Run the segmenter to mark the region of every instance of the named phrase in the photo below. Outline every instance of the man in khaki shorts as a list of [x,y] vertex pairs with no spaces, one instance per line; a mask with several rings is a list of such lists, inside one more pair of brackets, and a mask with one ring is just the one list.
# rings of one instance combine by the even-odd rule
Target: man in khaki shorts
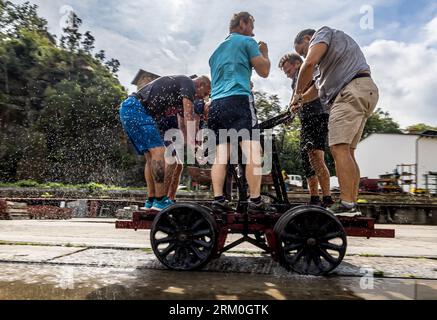
[[[310,29],[304,30],[297,35],[294,45],[297,53],[306,58],[301,68],[294,98],[291,104],[293,111],[296,111],[313,98],[314,94],[318,93],[322,103],[330,108],[329,131],[329,144],[334,157],[341,190],[341,201],[330,208],[337,215],[353,216],[358,215],[357,205],[360,177],[360,170],[355,158],[355,151],[363,133],[366,122],[375,109],[379,98],[378,89],[371,77],[370,68],[358,44],[344,32],[327,27],[324,27],[317,31]],[[308,90],[309,85],[313,79],[313,71],[317,65],[319,68],[320,74],[315,84]]]

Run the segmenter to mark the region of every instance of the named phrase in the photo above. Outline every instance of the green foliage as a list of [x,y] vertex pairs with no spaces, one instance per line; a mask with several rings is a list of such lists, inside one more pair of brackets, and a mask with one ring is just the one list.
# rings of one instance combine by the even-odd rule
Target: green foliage
[[[79,31],[80,26],[82,25],[82,21],[74,12],[70,12],[69,17],[67,21],[67,26],[63,30],[64,34],[61,38],[61,47],[67,49],[71,52],[77,52],[80,50],[80,46],[82,35]],[[89,36],[91,34],[88,32]]]
[[423,133],[424,131],[431,130],[437,131],[437,127],[435,127],[421,123],[419,124],[411,125],[406,129],[408,133],[415,134]]
[[384,112],[382,109],[378,108],[372,115],[368,120],[363,134],[363,139],[367,138],[370,135],[374,133],[402,133],[399,124],[393,120],[388,112]]
[[138,188],[134,187],[130,188],[125,188],[123,187],[92,182],[84,184],[78,184],[76,185],[72,184],[68,184],[53,182],[43,183],[39,183],[33,180],[22,180],[15,182],[0,182],[0,188],[28,188],[51,189],[77,189],[86,190],[91,193],[97,193],[110,190],[144,190],[144,188]]
[[0,26],[0,181],[10,182],[30,179],[40,182],[70,183],[74,184],[92,182],[123,185],[130,183],[139,184],[143,179],[130,171],[134,158],[128,148],[122,130],[118,114],[118,106],[126,95],[126,91],[121,85],[115,75],[119,67],[119,62],[114,59],[106,60],[93,58],[94,38],[88,30],[83,37],[80,31],[81,20],[73,13],[67,26],[64,31],[63,46],[58,46],[47,30],[47,21],[37,16],[37,7],[28,3],[17,5],[7,1],[1,1]]
[[[282,167],[288,174],[292,174],[303,175],[303,170],[301,162],[300,149],[300,122],[298,118],[293,123],[276,128],[274,132],[276,136],[278,150]],[[254,92],[255,97],[256,107],[258,113],[258,117],[261,123],[278,115],[285,110],[281,109],[280,101],[277,95],[269,95],[264,92]]]
[[261,122],[265,121],[280,114],[281,110],[280,100],[277,95],[269,95],[264,92],[254,92],[256,107],[258,113],[258,117]]
[[34,187],[38,187],[38,183],[36,181],[30,180],[22,180],[24,181],[19,181],[17,184],[18,187],[29,188]]

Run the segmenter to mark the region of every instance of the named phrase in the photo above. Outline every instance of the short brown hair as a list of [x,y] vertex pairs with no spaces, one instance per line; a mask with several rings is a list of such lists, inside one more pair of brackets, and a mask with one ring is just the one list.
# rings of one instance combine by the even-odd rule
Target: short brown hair
[[254,22],[254,18],[250,13],[246,12],[239,12],[241,13],[234,14],[231,20],[230,25],[230,32],[232,33],[235,29],[239,27],[241,21],[242,19],[245,23],[249,23],[250,20],[253,20]]
[[292,64],[294,64],[297,62],[303,63],[303,60],[298,54],[294,53],[288,53],[282,57],[279,63],[279,68],[282,69],[283,69],[285,63],[288,62]]

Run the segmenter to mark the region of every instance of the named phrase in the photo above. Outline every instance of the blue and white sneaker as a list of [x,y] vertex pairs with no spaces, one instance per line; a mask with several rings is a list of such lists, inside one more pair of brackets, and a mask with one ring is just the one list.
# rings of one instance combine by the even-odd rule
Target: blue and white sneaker
[[149,200],[146,201],[144,209],[148,210],[152,209],[154,202],[154,201],[149,199]]
[[150,209],[154,211],[159,211],[159,212],[164,210],[168,208],[169,207],[175,203],[167,197],[166,197],[161,201],[155,200],[152,208]]

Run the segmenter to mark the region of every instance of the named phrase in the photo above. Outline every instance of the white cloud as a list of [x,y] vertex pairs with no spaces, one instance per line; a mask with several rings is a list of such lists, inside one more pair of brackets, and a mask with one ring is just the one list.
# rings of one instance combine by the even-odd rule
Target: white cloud
[[[340,0],[311,0],[307,1],[289,0],[266,1],[262,0],[126,0],[121,2],[114,0],[31,0],[39,5],[41,15],[48,19],[51,32],[59,34],[62,15],[58,12],[62,6],[69,5],[75,9],[84,22],[83,30],[91,30],[97,40],[96,48],[106,50],[107,56],[119,59],[121,63],[119,77],[122,83],[131,90],[135,89],[130,84],[138,69],[142,68],[157,74],[209,74],[208,60],[215,48],[227,36],[229,20],[233,13],[241,11],[250,11],[256,18],[255,32],[257,40],[262,40],[268,43],[273,66],[270,78],[266,80],[254,76],[255,88],[279,95],[284,105],[288,103],[291,94],[290,83],[277,68],[277,64],[282,55],[292,50],[292,41],[297,32],[308,27],[317,28],[326,25],[346,31],[362,45],[372,67],[376,81],[381,89],[381,106],[390,112],[404,126],[417,122],[437,123],[434,103],[437,99],[436,82],[436,53],[433,47],[437,42],[437,17],[424,27],[413,21],[406,27],[400,27],[400,22],[375,20],[376,30],[360,30],[361,5],[373,5],[377,14],[394,7],[404,5],[400,0],[362,0],[358,1]],[[421,38],[411,42],[408,38],[419,31]],[[433,11],[429,7],[421,9],[421,13]],[[402,37],[401,42],[396,36]]]
[[437,16],[424,27],[424,38],[420,42],[410,43],[386,40],[377,40],[363,49],[371,66],[375,80],[380,89],[381,96],[379,105],[390,112],[393,117],[404,127],[412,124],[421,122],[437,126],[437,77],[436,73],[437,67],[437,49],[431,45],[436,43],[436,28],[432,28],[437,24]]
[[436,45],[437,43],[437,17],[436,17],[432,20],[425,26],[426,38],[425,44],[428,45]]

